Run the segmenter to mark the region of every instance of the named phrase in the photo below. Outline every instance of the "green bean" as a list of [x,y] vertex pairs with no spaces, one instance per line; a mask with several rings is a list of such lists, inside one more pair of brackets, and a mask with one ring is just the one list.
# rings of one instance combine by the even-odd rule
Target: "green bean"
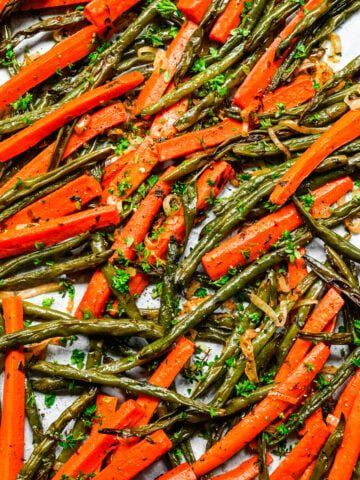
[[299,331],[299,336],[301,339],[315,343],[321,342],[332,345],[352,345],[354,342],[353,334],[349,333],[329,333],[331,332],[321,333],[303,332]]
[[83,393],[86,389],[84,385],[76,384],[74,382],[66,380],[59,378],[55,378],[47,377],[49,378],[44,378],[32,380],[32,385],[34,390],[43,393],[47,394],[64,395],[75,395],[77,396]]
[[39,469],[49,453],[56,444],[58,436],[61,432],[71,420],[79,416],[83,412],[85,408],[95,400],[97,392],[97,388],[92,388],[87,392],[86,392],[74,402],[71,406],[66,408],[59,418],[50,425],[45,437],[40,444],[37,445],[32,453],[21,469],[17,477],[17,480],[32,480],[38,469]]
[[[232,149],[233,153],[238,156],[245,157],[257,157],[261,155],[268,156],[278,155],[282,151],[274,144],[269,144],[265,141],[263,142],[254,143],[235,145]],[[308,148],[318,139],[320,135],[303,135],[305,136],[289,139],[282,142],[290,151],[292,153],[306,150]]]
[[191,182],[187,183],[186,189],[182,196],[182,203],[184,212],[185,230],[185,236],[182,247],[182,251],[184,251],[186,247],[190,233],[194,223],[197,212],[197,201],[198,195],[196,177]]
[[328,260],[334,269],[335,269],[339,272],[342,277],[346,278],[353,287],[357,287],[358,285],[357,280],[352,273],[351,269],[337,252],[329,246],[325,244],[325,252]]
[[304,222],[309,228],[312,233],[317,236],[337,252],[352,260],[359,262],[360,260],[360,249],[346,240],[345,238],[313,219],[312,215],[308,212],[300,201],[295,197],[292,198],[298,211]]
[[305,112],[313,112],[326,98],[329,92],[339,85],[341,82],[350,78],[360,69],[360,56],[357,56],[342,69],[338,72],[327,82],[325,84],[321,90],[319,90],[313,98],[310,104],[306,109]]
[[87,430],[85,422],[85,418],[82,416],[77,419],[71,433],[72,437],[72,443],[73,441],[75,446],[67,444],[62,450],[56,460],[57,467],[59,467],[70,459],[73,454],[75,454],[85,436]]
[[[192,393],[192,397],[195,398],[203,394],[219,377],[225,373],[227,368],[226,361],[237,356],[237,353],[239,349],[239,344],[242,334],[249,326],[251,320],[256,314],[260,322],[262,312],[254,305],[250,303],[244,314],[242,319],[234,329],[230,337],[228,337],[220,355],[213,362],[206,372],[206,376],[199,381]],[[264,302],[268,303],[270,296],[270,281],[266,278],[260,285],[257,294]]]
[[297,24],[291,34],[287,36],[282,40],[277,49],[277,57],[280,58],[284,51],[288,49],[296,38],[299,37],[302,32],[310,27],[311,25],[328,12],[332,5],[332,2],[329,0],[324,0],[318,5],[306,14]]
[[225,410],[225,415],[232,415],[249,407],[265,398],[268,394],[275,386],[274,384],[270,384],[258,387],[253,391],[249,393],[246,397],[235,397],[229,400],[224,406]]
[[112,151],[112,148],[103,148],[85,155],[84,155],[73,161],[50,172],[25,180],[18,184],[16,188],[8,190],[0,196],[0,212],[16,201],[23,198],[28,195],[66,176],[83,167],[93,165],[109,156]]
[[259,467],[259,471],[258,476],[259,476],[259,480],[269,480],[270,478],[267,466],[267,446],[266,441],[265,432],[262,432],[257,438],[258,463]]
[[[64,365],[52,364],[48,362],[41,361],[30,367],[32,372],[47,375],[54,377],[60,377],[72,380],[116,387],[126,390],[136,394],[143,394],[158,398],[164,401],[189,406],[197,411],[209,413],[210,407],[200,402],[195,401],[187,397],[161,387],[155,386],[147,382],[138,381],[131,378],[100,373],[99,369],[84,370],[80,370]],[[223,410],[217,410],[217,414],[221,414]]]
[[171,324],[174,317],[176,296],[174,284],[174,277],[176,266],[176,261],[178,257],[178,245],[175,239],[172,236],[168,244],[166,265],[162,283],[161,301],[158,320],[160,325],[163,327],[165,332],[171,327]]
[[340,117],[349,110],[348,105],[344,102],[336,102],[320,110],[317,110],[315,114],[307,115],[303,118],[302,125],[307,126],[324,127],[333,122]]
[[338,289],[342,292],[353,302],[360,307],[360,291],[358,288],[354,287],[345,279],[339,276],[334,270],[311,257],[305,254],[304,259],[305,261],[320,278],[332,286]]
[[[186,44],[184,50],[180,59],[177,65],[176,71],[174,77],[174,82],[176,89],[179,84],[193,63],[196,57],[199,53],[201,49],[204,34],[204,30],[200,24],[192,34],[190,38]],[[212,1],[208,8],[211,8],[213,3]]]
[[89,233],[84,233],[54,246],[46,247],[43,249],[16,257],[6,261],[0,265],[0,278],[3,278],[15,273],[25,267],[30,266],[38,265],[49,259],[57,258],[63,254],[84,244],[89,238]]
[[33,439],[33,444],[39,444],[43,438],[42,434],[43,430],[41,419],[37,408],[35,396],[33,392],[32,385],[30,379],[26,374],[25,379],[25,411],[32,431]]
[[356,347],[346,358],[325,386],[321,389],[315,392],[300,408],[291,419],[285,422],[284,434],[278,434],[268,442],[270,446],[277,444],[286,438],[290,434],[301,426],[308,416],[315,412],[323,403],[327,401],[334,392],[352,375],[353,375],[357,367],[356,366],[360,359],[360,347]]
[[149,321],[139,322],[117,319],[91,319],[62,320],[47,322],[37,325],[28,327],[6,335],[0,338],[0,351],[4,351],[8,348],[15,348],[21,345],[31,344],[40,342],[46,339],[58,336],[65,337],[78,334],[84,334],[89,336],[104,335],[120,336],[137,335],[147,338],[160,338],[163,334],[162,328],[158,325]]
[[[284,361],[294,342],[299,331],[299,330],[303,328],[310,313],[314,305],[302,305],[298,310],[295,315],[295,320],[289,327],[285,333],[284,337],[281,342],[278,348],[277,357],[277,365],[280,367]],[[323,281],[319,279],[312,285],[306,294],[304,298],[307,299],[317,299],[321,293],[324,285]]]
[[164,176],[164,181],[168,182],[172,182],[178,180],[183,177],[189,174],[202,167],[211,161],[208,157],[209,157],[209,150],[205,151],[197,152],[192,155],[174,168],[173,170]]
[[198,331],[197,336],[197,340],[208,341],[216,343],[222,344],[226,342],[229,334],[222,330],[215,327],[209,326],[208,328],[202,329]]
[[91,254],[69,260],[63,263],[47,266],[40,267],[39,269],[20,275],[2,279],[0,283],[0,290],[4,290],[15,289],[19,290],[28,288],[43,284],[58,278],[62,275],[86,270],[102,264],[113,254],[112,250],[105,251],[107,252],[96,254]]
[[133,298],[128,291],[121,292],[115,287],[114,280],[117,277],[115,267],[108,262],[101,270],[109,286],[112,293],[117,299],[124,310],[129,316],[131,318],[138,321],[143,320],[137,306]]
[[48,170],[49,171],[59,168],[62,159],[65,151],[78,119],[74,119],[70,124],[66,124],[59,129],[58,133],[53,150],[51,154],[51,159],[49,163]]

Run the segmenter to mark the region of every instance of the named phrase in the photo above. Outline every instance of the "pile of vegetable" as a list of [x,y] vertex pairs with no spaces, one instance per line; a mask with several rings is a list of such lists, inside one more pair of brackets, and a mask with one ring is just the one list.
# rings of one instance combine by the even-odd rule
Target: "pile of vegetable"
[[[155,476],[150,466],[161,459],[161,480],[194,480],[205,477],[220,480],[360,479],[360,250],[353,241],[360,229],[360,55],[340,69],[341,41],[335,30],[360,9],[360,0],[179,0],[177,5],[170,0],[0,0],[0,65],[9,78],[0,87],[0,369],[4,372],[1,392],[0,469],[2,480],[129,480],[139,475],[150,480]],[[42,401],[50,411],[61,397],[71,402],[50,425],[39,412]],[[53,46],[45,52],[29,52],[28,46],[52,38]],[[25,454],[25,424],[31,427],[33,448],[29,456]],[[53,358],[60,350],[71,355],[69,365]],[[241,451],[245,460],[230,464],[226,462]],[[86,338],[88,350],[74,348]],[[52,308],[60,294],[62,309]],[[206,448],[198,454],[199,436]],[[310,254],[315,243],[321,255]]]

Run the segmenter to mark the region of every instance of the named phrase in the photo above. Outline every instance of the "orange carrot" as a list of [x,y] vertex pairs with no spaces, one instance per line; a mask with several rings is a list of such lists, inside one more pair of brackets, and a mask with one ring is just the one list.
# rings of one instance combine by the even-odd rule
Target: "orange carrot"
[[98,30],[102,31],[106,31],[109,27],[111,28],[113,22],[123,13],[128,10],[140,0],[91,0],[86,6],[84,11],[84,15],[92,24],[96,26]]
[[309,0],[304,7],[300,9],[298,13],[293,18],[286,26],[280,34],[276,36],[273,42],[266,50],[255,66],[238,89],[234,98],[234,103],[240,107],[245,108],[254,103],[258,98],[262,96],[265,90],[270,83],[279,66],[283,63],[286,53],[282,59],[276,60],[276,52],[278,47],[282,40],[289,36],[293,31],[297,24],[301,21],[305,14],[305,10],[310,11],[320,4],[323,0]]
[[167,49],[165,55],[154,70],[152,74],[141,91],[137,99],[133,112],[134,116],[144,108],[160,99],[168,87],[175,73],[180,60],[187,44],[193,33],[196,29],[197,25],[190,21],[183,24],[180,30]]
[[157,478],[157,480],[196,480],[196,476],[191,467],[188,463],[183,463],[166,473]]
[[[118,258],[120,252],[125,259],[132,260],[136,255],[136,245],[140,244],[144,239],[153,221],[154,217],[162,206],[163,199],[169,192],[171,187],[170,183],[165,182],[160,179],[152,188],[147,196],[142,201],[139,207],[125,226],[121,231],[116,233],[115,241],[112,248],[116,251],[111,260]],[[106,280],[102,273],[98,270],[89,283],[86,291],[76,311],[75,315],[78,319],[82,317],[82,310],[90,309],[96,318],[103,312],[108,299],[109,299],[111,292]],[[171,171],[173,167],[169,167],[164,175]]]
[[48,246],[56,244],[66,239],[88,231],[107,227],[119,223],[119,214],[117,208],[109,206],[107,207],[98,207],[67,216],[51,220],[45,224],[27,227],[22,229],[0,234],[0,258],[4,258],[10,256],[33,251],[44,246]]
[[[252,440],[272,422],[276,419],[281,412],[294,400],[301,396],[306,387],[312,382],[315,376],[322,368],[330,353],[329,348],[320,342],[306,357],[303,363],[299,364],[288,378],[282,383],[274,388],[275,389],[219,441],[200,457],[193,465],[194,472],[199,477],[212,470],[230,458]],[[315,368],[309,372],[305,364],[312,364]]]
[[159,157],[159,161],[166,161],[174,158],[192,153],[199,150],[208,148],[219,144],[228,139],[240,134],[242,131],[242,124],[232,119],[227,119],[217,125],[206,129],[195,131],[181,135],[157,144],[158,153]]
[[[343,299],[336,289],[330,288],[307,321],[302,331],[317,333],[322,331],[331,320],[341,309],[344,303]],[[286,379],[287,377],[302,360],[311,347],[313,343],[298,339],[297,339],[292,347],[275,378],[275,382],[280,382]]]
[[197,207],[198,211],[207,207],[208,207],[223,189],[225,185],[235,173],[232,167],[226,161],[221,161],[213,164],[208,167],[199,178],[197,182],[197,192],[198,190]]
[[292,291],[307,274],[307,267],[305,262],[302,257],[307,253],[303,247],[299,249],[300,258],[295,258],[294,262],[288,261],[288,277],[289,287]]
[[[101,133],[105,130],[126,120],[126,113],[122,103],[119,102],[99,110],[90,116],[88,123],[84,131],[78,134],[75,130],[71,136],[63,156],[63,160],[69,156],[79,148],[97,135]],[[55,142],[43,150],[22,168],[12,177],[0,187],[0,195],[9,190],[20,180],[25,180],[30,178],[47,172],[52,156]]]
[[[195,349],[194,343],[182,336],[173,349],[167,356],[150,378],[149,383],[153,385],[165,388],[169,388],[177,375],[192,355]],[[148,423],[159,403],[158,399],[144,395],[140,395],[137,400],[137,403],[143,408],[145,412],[144,416],[140,419],[139,424],[144,425]]]
[[129,480],[154,462],[170,449],[172,447],[172,443],[163,430],[160,430],[150,435],[129,449],[130,450],[117,461],[114,460],[97,475],[97,480]]
[[316,464],[316,460],[314,460],[305,470],[301,477],[300,476],[299,480],[310,480],[311,476]]
[[108,415],[112,415],[115,413],[119,398],[116,397],[108,396],[101,394],[97,396],[96,403],[96,410],[94,414],[94,419],[93,421],[90,435],[95,434],[99,428],[102,428],[103,422],[107,420]]
[[230,0],[227,6],[222,14],[218,18],[209,35],[210,39],[216,41],[220,42],[225,43],[231,32],[234,29],[240,24],[241,20],[241,14],[243,13],[245,2],[245,0]]
[[360,112],[356,110],[350,110],[337,121],[309,147],[283,176],[279,181],[276,186],[270,197],[270,201],[275,204],[283,205],[295,191],[305,178],[320,164],[322,160],[328,156],[335,150],[357,138],[360,134]]
[[350,380],[346,386],[339,399],[336,406],[334,411],[333,416],[340,420],[341,414],[344,414],[346,420],[348,420],[350,413],[352,409],[357,395],[360,390],[360,370],[358,369],[355,374]]
[[269,112],[276,111],[278,103],[284,104],[286,109],[292,108],[304,103],[313,97],[315,93],[313,82],[310,76],[306,75],[299,75],[291,84],[278,88],[275,92],[264,95],[261,102],[263,112]]
[[285,458],[271,475],[269,480],[281,480],[299,478],[317,456],[328,437],[330,433],[325,423],[322,420],[322,424],[318,424],[308,431]]
[[[173,123],[188,109],[188,98],[183,99],[156,116],[151,128],[150,133],[143,141],[136,151],[127,155],[126,162],[122,156],[112,169],[107,172],[107,179],[104,183],[104,189],[102,199],[102,203],[116,203],[128,197],[147,177],[158,162],[158,157],[156,148],[155,139],[169,137],[173,136],[176,131]],[[118,196],[118,185],[123,185],[122,191],[123,195]]]
[[320,407],[306,419],[304,427],[300,430],[298,432],[301,436],[305,435],[308,431],[318,427],[319,426],[323,424],[323,414],[322,407]]
[[180,10],[187,19],[199,24],[202,18],[210,4],[212,0],[180,0],[177,4],[178,9]]
[[21,10],[24,11],[34,9],[43,9],[50,8],[59,7],[78,4],[82,4],[87,3],[87,0],[32,0],[26,0],[21,6]]
[[[204,255],[202,262],[209,276],[214,280],[226,274],[230,268],[240,265],[244,265],[255,259],[262,253],[266,251],[275,243],[280,239],[284,231],[290,232],[302,224],[302,220],[296,210],[294,205],[290,204],[256,222],[233,237],[227,240],[211,251]],[[353,185],[348,176],[344,178],[337,180],[317,189],[312,193],[315,201],[314,206],[321,204],[323,209],[323,203],[329,201],[328,205],[334,202],[334,198],[339,198]]]
[[96,41],[95,43],[97,28],[91,25],[84,28],[67,38],[61,41],[47,52],[36,59],[20,70],[16,75],[11,78],[0,87],[0,110],[15,101],[30,89],[34,87],[55,74],[58,69],[62,69],[88,55],[91,50],[96,47]]
[[[67,476],[72,478],[76,478],[80,472],[85,473],[92,473],[103,460],[108,453],[116,446],[119,440],[116,436],[101,434],[96,431],[80,446],[76,454],[71,457],[58,471],[54,477],[54,480],[60,480]],[[137,421],[144,413],[143,409],[133,400],[128,400],[122,404],[118,410],[112,414],[108,414],[101,426],[103,428],[122,428],[135,426]]]
[[[18,350],[12,350],[7,353],[5,363],[5,377],[3,391],[2,413],[0,435],[0,467],[1,475],[3,480],[15,480],[23,464],[24,446],[25,397],[25,377],[24,372],[25,364],[23,346]],[[23,320],[22,301],[20,297],[12,296],[3,298],[2,304],[5,321],[5,330],[7,334],[12,333],[23,328]]]
[[352,408],[346,424],[342,443],[338,450],[331,470],[328,479],[331,480],[350,480],[360,453],[360,438],[359,434],[360,424],[360,392],[358,391]]
[[2,225],[7,230],[13,229],[23,225],[46,222],[59,217],[65,216],[78,210],[92,199],[101,195],[101,187],[95,178],[87,175],[83,175],[63,187],[37,201],[25,208],[6,220]]
[[[258,457],[257,455],[245,461],[237,467],[229,471],[212,478],[214,480],[250,480],[254,478],[259,472]],[[271,464],[273,460],[271,456],[267,454],[267,465]]]
[[108,101],[117,97],[138,85],[143,81],[143,75],[139,72],[135,71],[124,75],[104,85],[85,93],[79,97],[70,101],[45,117],[37,121],[32,125],[8,138],[0,143],[0,161],[3,162],[25,151],[29,148],[35,145],[51,133],[73,119],[98,106],[103,102]]

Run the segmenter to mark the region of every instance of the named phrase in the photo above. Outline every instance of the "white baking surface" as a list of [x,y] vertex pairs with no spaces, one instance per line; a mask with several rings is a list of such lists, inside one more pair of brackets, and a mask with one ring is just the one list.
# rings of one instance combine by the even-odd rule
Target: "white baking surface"
[[[342,58],[340,63],[332,65],[335,71],[341,68],[360,53],[359,49],[360,11],[337,30],[342,40]],[[76,398],[72,396],[58,396],[52,408],[46,408],[43,394],[36,394],[37,404],[42,417],[44,431]],[[60,364],[70,363],[70,357],[73,349],[87,350],[88,343],[85,338],[81,337],[70,347],[64,348],[53,346],[48,347],[48,361],[57,360]],[[46,52],[54,43],[50,35],[38,34],[30,41],[24,42],[15,50],[20,60],[25,45],[30,48],[30,52]],[[139,480],[152,480],[167,470],[166,465],[160,460],[135,478]],[[249,457],[249,450],[245,449],[211,474],[224,472],[240,464],[244,459]],[[51,293],[29,300],[41,305],[42,299],[50,296],[55,298],[52,308],[60,310],[65,310],[68,300],[63,298],[58,294]],[[158,305],[158,300],[152,299],[151,294],[152,287],[148,287],[138,302],[141,307],[150,308]],[[15,19],[13,26],[15,31],[39,19],[40,15],[36,16],[27,15]],[[316,241],[306,248],[310,254],[321,260],[324,259],[320,241]],[[199,457],[204,450],[205,440],[197,436],[193,442],[195,456]],[[25,457],[27,458],[32,450],[32,435],[29,425],[26,423],[26,442]],[[78,283],[75,290],[75,309],[85,291],[86,283]],[[188,389],[193,387],[182,378],[178,378],[177,383],[179,391],[188,396]],[[340,348],[333,348],[331,357],[327,364],[337,364],[340,358]],[[187,250],[196,243],[198,234],[204,223],[192,232]],[[218,345],[207,343],[210,349],[209,361],[221,350]],[[106,389],[102,390],[123,398],[120,389]],[[7,72],[3,68],[0,72],[0,82],[3,83],[8,77]],[[278,460],[275,456],[274,462],[269,468],[271,473],[278,464]],[[353,236],[352,242],[360,246],[360,237]],[[227,196],[231,190],[227,187],[220,196]],[[65,436],[71,429],[72,422],[64,432]],[[138,368],[134,374],[138,377],[142,372]],[[1,379],[0,398],[2,398],[2,377]],[[337,228],[338,233],[343,232],[342,228]]]

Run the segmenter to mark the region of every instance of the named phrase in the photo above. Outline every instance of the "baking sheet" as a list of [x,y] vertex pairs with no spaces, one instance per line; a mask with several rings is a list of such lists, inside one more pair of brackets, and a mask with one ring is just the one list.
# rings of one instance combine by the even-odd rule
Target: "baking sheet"
[[[360,11],[337,30],[342,39],[342,56],[340,64],[331,64],[335,71],[341,68],[360,53],[359,37],[360,25]],[[44,430],[75,400],[75,396],[58,396],[50,409],[45,406],[43,394],[37,393],[36,398],[37,404],[42,417]],[[72,345],[64,348],[49,345],[47,358],[50,362],[55,360],[62,364],[70,363],[71,354],[74,349],[87,350],[88,344],[86,339],[80,336]],[[20,60],[25,47],[32,53],[38,52],[43,53],[49,49],[54,43],[50,35],[44,34],[38,34],[30,41],[24,42],[15,51]],[[168,469],[163,461],[159,461],[135,478],[141,480],[152,480]],[[42,300],[50,296],[55,299],[52,308],[62,310],[66,308],[68,298],[63,298],[60,294],[53,293],[29,299],[35,303],[41,304]],[[243,460],[248,457],[249,452],[246,448],[212,473],[221,473],[235,467]],[[158,306],[158,300],[152,298],[151,293],[153,287],[149,286],[138,301],[140,307],[149,308]],[[40,16],[33,16],[29,14],[16,18],[13,24],[14,32],[19,29],[38,20]],[[317,240],[307,247],[307,251],[312,255],[321,260],[324,258],[320,240]],[[26,422],[26,438],[25,459],[29,456],[33,448],[32,443],[32,434],[29,426]],[[194,452],[197,457],[203,453],[206,441],[200,437],[196,437],[193,441]],[[86,283],[77,283],[75,287],[75,310],[86,288]],[[182,394],[188,395],[188,389],[194,387],[182,378],[177,378],[177,387]],[[331,356],[328,364],[337,364],[341,358],[340,347],[333,347]],[[192,246],[196,244],[198,235],[203,225],[202,224],[192,232],[186,254]],[[208,361],[221,351],[219,345],[207,343],[210,348]],[[104,389],[104,391],[123,398],[121,391],[117,389]],[[8,77],[7,73],[3,68],[0,72],[0,83],[5,82]],[[140,368],[130,373],[138,378],[144,378]],[[353,236],[352,242],[360,247],[360,236]],[[273,464],[269,468],[271,473],[278,464],[278,460],[275,456]],[[227,187],[220,196],[228,196],[231,187]],[[72,422],[63,433],[64,437],[71,430]],[[2,390],[3,374],[0,380],[0,394],[2,399]],[[337,231],[342,234],[344,232],[340,226]],[[207,214],[209,220],[212,214]]]

